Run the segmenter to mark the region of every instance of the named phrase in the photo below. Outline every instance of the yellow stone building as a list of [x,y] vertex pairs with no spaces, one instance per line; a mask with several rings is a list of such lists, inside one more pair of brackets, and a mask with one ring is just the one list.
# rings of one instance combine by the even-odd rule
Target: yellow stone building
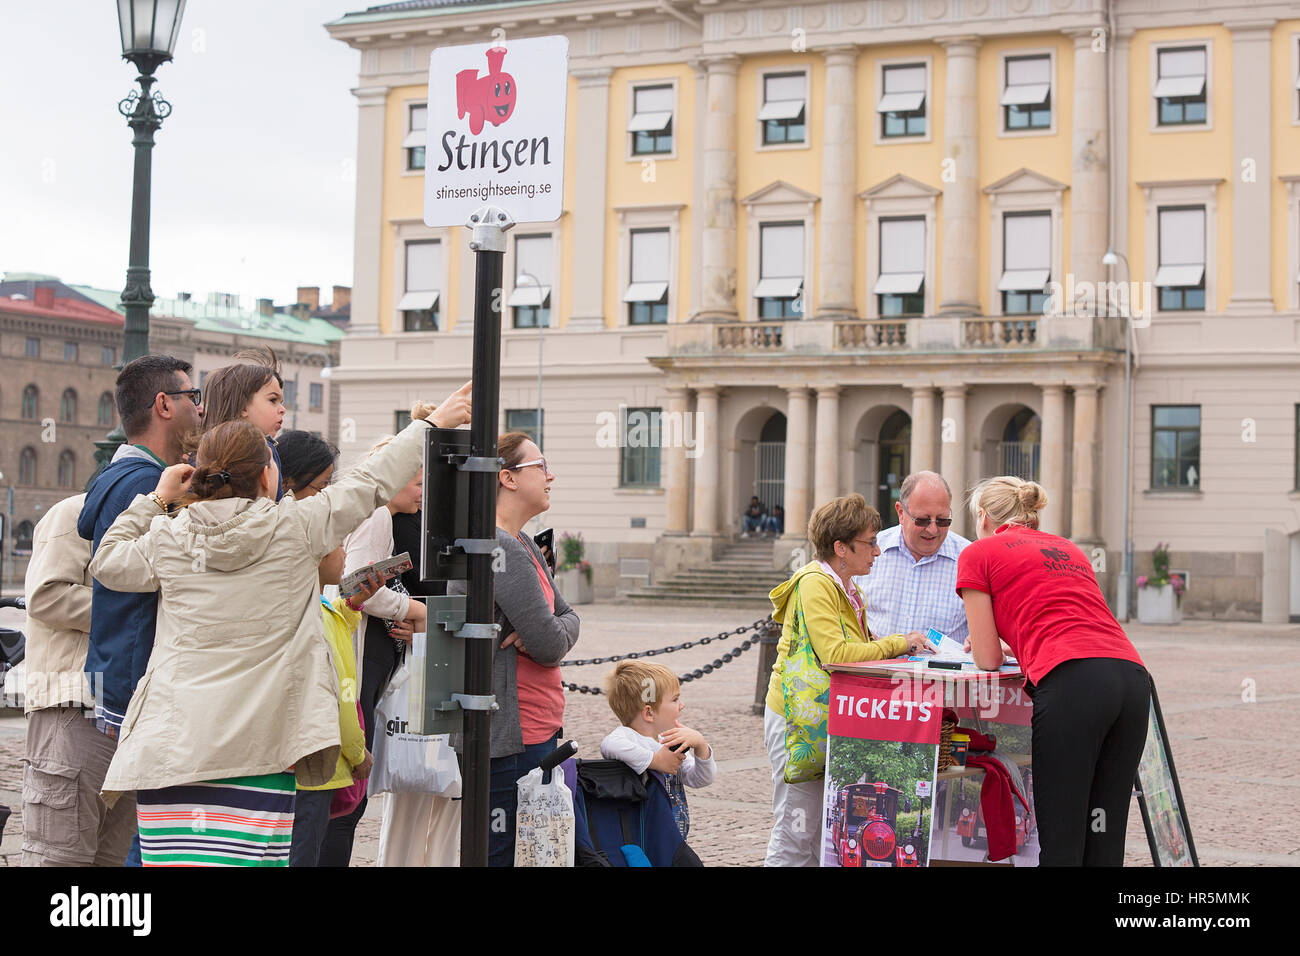
[[[570,48],[563,217],[512,229],[504,269],[501,427],[533,427],[540,404],[544,450],[558,478],[547,524],[584,534],[605,596],[717,555],[740,529],[739,512],[752,493],[786,508],[785,535],[772,545],[775,568],[801,543],[811,508],[834,495],[861,491],[889,521],[905,473],[932,467],[963,491],[984,476],[1012,472],[1040,480],[1051,498],[1043,526],[1084,546],[1113,600],[1128,520],[1139,575],[1162,540],[1189,581],[1185,614],[1284,621],[1300,613],[1300,22],[1294,4],[1227,0],[1210,8],[1195,0],[888,0],[770,4],[757,0],[519,0],[407,0],[349,14],[327,28],[360,53],[353,321],[334,380],[342,385],[344,456],[355,460],[415,397],[436,398],[469,372],[474,268],[466,231],[422,224],[427,57],[438,46],[564,33]],[[1133,316],[1131,412],[1125,382],[1126,314]]]

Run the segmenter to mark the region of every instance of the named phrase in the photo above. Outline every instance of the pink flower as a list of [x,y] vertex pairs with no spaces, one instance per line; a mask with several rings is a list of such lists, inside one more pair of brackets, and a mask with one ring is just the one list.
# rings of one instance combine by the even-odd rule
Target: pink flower
[[1144,575],[1140,575],[1136,581],[1136,586],[1139,588],[1145,588],[1148,583],[1148,578]]

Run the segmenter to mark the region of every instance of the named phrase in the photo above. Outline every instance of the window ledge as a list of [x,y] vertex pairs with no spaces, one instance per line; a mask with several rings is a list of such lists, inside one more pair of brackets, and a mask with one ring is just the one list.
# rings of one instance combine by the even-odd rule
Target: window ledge
[[614,489],[614,495],[649,496],[664,495],[664,489],[659,486],[621,486]]
[[1142,493],[1146,496],[1157,497],[1180,498],[1199,498],[1203,497],[1203,491],[1200,489],[1179,489],[1173,488],[1165,489],[1145,488]]

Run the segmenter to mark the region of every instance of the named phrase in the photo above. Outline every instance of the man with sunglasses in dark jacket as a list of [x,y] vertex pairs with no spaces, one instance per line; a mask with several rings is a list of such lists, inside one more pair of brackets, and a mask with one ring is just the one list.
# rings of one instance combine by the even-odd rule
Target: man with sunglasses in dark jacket
[[[138,495],[147,495],[155,489],[164,467],[181,462],[183,437],[200,429],[203,415],[200,392],[190,381],[191,364],[170,356],[148,355],[126,364],[116,380],[115,402],[127,441],[119,447],[110,464],[92,480],[76,531],[97,549],[105,532]],[[112,591],[96,580],[93,584],[91,620],[86,670],[95,698],[95,728],[115,741],[136,685],[144,673],[153,646],[158,602],[158,592],[136,593]],[[139,865],[135,846],[127,865]]]

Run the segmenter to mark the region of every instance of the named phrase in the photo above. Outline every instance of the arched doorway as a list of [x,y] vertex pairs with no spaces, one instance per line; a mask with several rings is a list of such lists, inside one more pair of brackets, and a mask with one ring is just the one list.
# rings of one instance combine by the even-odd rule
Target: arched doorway
[[777,411],[764,423],[755,446],[753,494],[758,496],[770,511],[778,506],[784,507],[785,450],[786,446],[786,415]]
[[1041,452],[1041,421],[1038,415],[1028,408],[1021,408],[1008,420],[997,448],[998,475],[1014,475],[1025,480],[1038,481]]
[[879,437],[877,509],[881,516],[883,527],[888,528],[899,523],[894,503],[900,500],[901,483],[910,470],[911,424],[910,416],[902,410],[897,410],[886,419],[880,430]]

